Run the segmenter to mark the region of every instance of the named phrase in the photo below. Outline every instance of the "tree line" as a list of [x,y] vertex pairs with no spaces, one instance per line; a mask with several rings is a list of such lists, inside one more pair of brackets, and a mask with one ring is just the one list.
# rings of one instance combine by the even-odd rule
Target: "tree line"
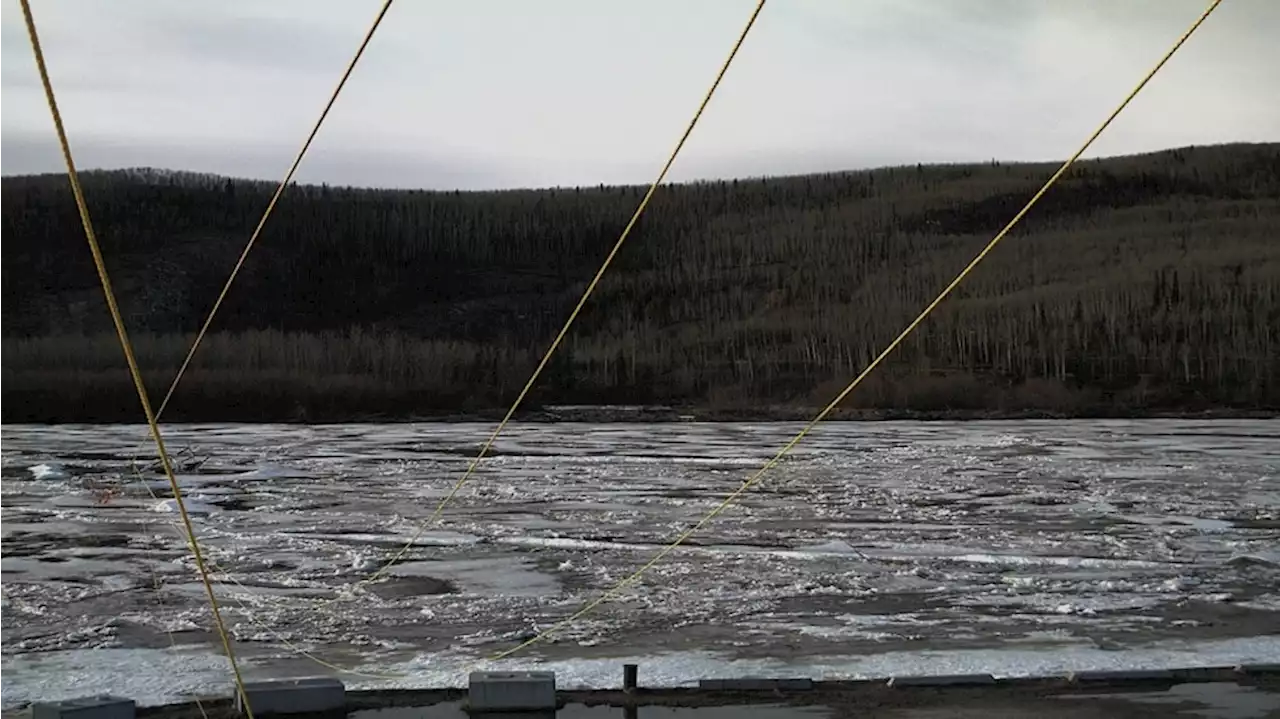
[[[1035,410],[1067,415],[1280,408],[1280,144],[1235,144],[1081,162],[931,317],[845,404],[852,409],[1009,412]],[[690,183],[661,188],[532,396],[531,404],[651,403],[743,413],[820,405],[867,364],[1020,208],[1055,166],[995,163],[897,167],[829,174]],[[441,193],[296,185],[288,189],[216,319],[212,334],[166,415],[171,419],[344,419],[487,411],[511,402],[630,216],[645,188],[636,186]],[[133,420],[138,412],[64,176],[3,177],[3,420]],[[87,173],[83,181],[104,252],[154,393],[163,392],[274,189],[270,183],[182,172],[131,170]]]

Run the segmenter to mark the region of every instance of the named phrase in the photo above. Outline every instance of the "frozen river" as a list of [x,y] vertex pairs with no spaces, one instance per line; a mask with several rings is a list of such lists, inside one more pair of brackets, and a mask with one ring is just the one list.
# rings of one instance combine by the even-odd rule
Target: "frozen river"
[[[987,671],[1007,675],[1090,668],[1280,661],[1280,421],[1159,421],[835,423],[821,427],[745,497],[612,602],[508,663],[549,665],[562,672],[562,685],[617,685],[619,657],[641,657],[645,682],[675,684],[717,675],[866,676],[902,671]],[[631,572],[717,504],[798,430],[798,424],[514,425],[451,505],[382,581],[360,584],[404,544],[458,478],[492,426],[471,424],[181,426],[165,432],[186,468],[180,478],[247,673],[254,677],[328,673],[347,668],[349,686],[461,684],[472,663],[552,625]],[[3,703],[83,693],[83,681],[106,682],[148,702],[200,691],[224,693],[230,680],[225,658],[216,655],[210,613],[176,522],[167,483],[151,469],[132,476],[129,463],[155,456],[144,428],[136,426],[4,426],[3,433]]]

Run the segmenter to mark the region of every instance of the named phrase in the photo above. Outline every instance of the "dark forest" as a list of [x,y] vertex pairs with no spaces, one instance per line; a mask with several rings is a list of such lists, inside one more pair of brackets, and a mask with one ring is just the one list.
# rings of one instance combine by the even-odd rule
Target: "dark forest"
[[[1080,163],[896,354],[845,401],[843,416],[1132,416],[1212,412],[1263,413],[1280,409],[1280,144],[1188,148]],[[823,405],[885,346],[1016,212],[1057,166],[990,162],[663,186],[527,403],[528,417],[553,417],[556,405],[663,405],[678,413],[711,418],[799,416]],[[637,186],[481,192],[394,191],[298,185],[288,188],[164,418],[171,421],[290,420],[322,421],[490,415],[512,402],[646,190]],[[65,176],[3,177],[3,421],[139,421],[141,412],[113,332]],[[159,401],[275,187],[265,182],[154,169],[85,173],[87,198],[154,400]]]

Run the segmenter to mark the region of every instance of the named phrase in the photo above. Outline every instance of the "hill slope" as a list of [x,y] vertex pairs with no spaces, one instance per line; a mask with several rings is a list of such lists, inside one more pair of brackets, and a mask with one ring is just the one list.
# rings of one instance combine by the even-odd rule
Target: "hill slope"
[[[867,385],[847,401],[848,406],[926,411],[1042,409],[1066,414],[1280,408],[1280,144],[1192,148],[1081,163]],[[722,409],[821,404],[870,360],[1014,214],[1055,166],[994,164],[891,168],[834,174],[703,183],[662,188],[532,398],[533,403],[659,403]],[[637,204],[644,187],[609,187],[475,193],[388,191],[300,186],[289,189],[219,315],[212,336],[168,413],[169,419],[334,419],[496,408],[511,401]],[[64,177],[3,178],[3,420],[135,419],[138,415]],[[131,329],[138,336],[153,392],[162,393],[274,188],[267,183],[157,170],[88,173],[86,192]]]

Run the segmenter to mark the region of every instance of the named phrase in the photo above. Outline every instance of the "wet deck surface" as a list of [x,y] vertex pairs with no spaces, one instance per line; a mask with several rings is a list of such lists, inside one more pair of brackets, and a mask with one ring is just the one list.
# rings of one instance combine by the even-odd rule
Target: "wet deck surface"
[[[335,715],[353,719],[739,719],[833,719],[877,717],[887,719],[1085,719],[1280,719],[1280,676],[1208,677],[1201,681],[1102,683],[1096,686],[1069,683],[1058,678],[973,687],[890,687],[881,682],[831,683],[803,691],[713,692],[693,689],[643,690],[631,696],[615,691],[560,691],[561,708],[553,712],[496,713],[467,713],[464,690],[349,692],[346,710]],[[236,715],[227,699],[205,701],[202,708],[192,704],[140,707],[137,716],[152,719],[228,719]],[[29,713],[5,712],[6,717]]]
[[1269,719],[1280,716],[1280,683],[1267,687],[1230,682],[1206,682],[1142,689],[1032,692],[997,689],[923,689],[837,694],[796,695],[769,703],[735,703],[710,706],[633,705],[619,706],[570,703],[555,712],[515,714],[468,714],[461,700],[426,706],[407,706],[357,710],[348,714],[349,719],[649,719],[827,719],[877,717],[888,719],[1079,719],[1147,719],[1179,717],[1211,719]]

